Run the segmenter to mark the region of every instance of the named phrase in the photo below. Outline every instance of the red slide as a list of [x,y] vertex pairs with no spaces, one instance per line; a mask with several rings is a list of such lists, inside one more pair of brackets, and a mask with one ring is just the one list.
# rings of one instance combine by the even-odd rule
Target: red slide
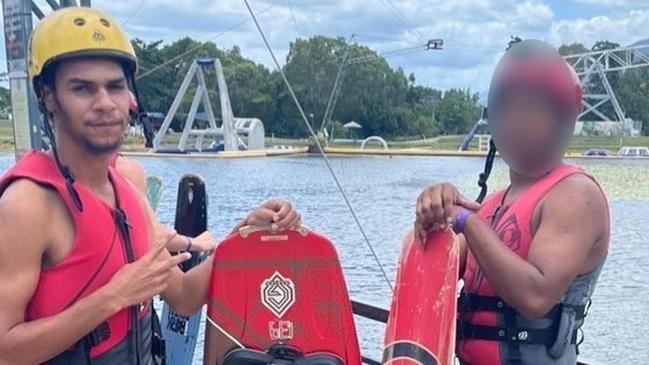
[[224,364],[264,364],[277,358],[292,360],[300,359],[299,364],[360,365],[360,353],[349,296],[335,249],[328,239],[305,228],[276,234],[244,227],[239,233],[231,236],[219,245],[215,252],[213,268],[208,295],[208,317],[211,324],[241,348],[230,351],[219,363]]
[[400,260],[395,289],[386,331],[383,363],[398,365],[453,365],[456,330],[457,290],[459,263],[459,246],[456,237],[452,231],[439,231],[430,235],[424,249],[413,242],[410,234]]

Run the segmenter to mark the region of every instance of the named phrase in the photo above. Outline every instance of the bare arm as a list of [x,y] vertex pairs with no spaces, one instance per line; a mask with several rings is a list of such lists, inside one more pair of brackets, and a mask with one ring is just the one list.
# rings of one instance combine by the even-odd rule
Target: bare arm
[[[161,292],[162,299],[166,302],[178,313],[184,315],[190,315],[196,312],[206,301],[207,288],[211,271],[212,262],[211,258],[184,274],[177,265],[171,269],[165,286],[165,290]],[[173,242],[178,240],[178,235],[172,230],[159,224],[155,215],[144,193],[140,190],[129,180],[135,189],[137,198],[146,215],[149,234],[149,246],[151,250],[158,246],[160,241],[166,241],[166,251],[160,254],[163,258],[167,259],[172,256],[168,251],[174,244]]]
[[25,311],[38,284],[43,258],[54,237],[61,237],[61,218],[67,210],[58,196],[29,181],[23,180],[13,183],[0,198],[0,286],[3,290],[3,299],[0,303],[0,365],[11,364],[33,364],[45,362],[70,348],[84,336],[121,309],[147,301],[166,288],[170,269],[188,257],[183,255],[167,260],[162,254],[166,253],[165,242],[156,245],[142,258],[121,268],[106,285],[55,315],[37,320],[26,322]]
[[134,185],[137,190],[146,195],[147,182],[146,179],[146,174],[143,168],[140,164],[136,162],[121,156],[118,156],[116,161],[115,168],[118,173],[123,177],[130,181]]
[[487,224],[474,215],[469,216],[464,230],[470,250],[480,264],[482,270],[497,294],[526,318],[531,319],[542,317],[558,302],[576,276],[591,271],[605,256],[606,246],[599,243],[608,241],[606,226],[607,218],[606,202],[595,184],[589,178],[582,176],[574,176],[568,178],[555,187],[542,202],[539,225],[535,235],[526,261],[507,248]]
[[[190,315],[196,312],[206,302],[207,286],[209,282],[212,260],[210,258],[185,274],[177,267],[173,268],[168,279],[166,290],[160,296],[178,313],[184,315]],[[188,244],[186,236],[177,234],[171,229],[161,224],[158,220],[146,197],[146,175],[142,167],[137,163],[123,157],[118,157],[116,165],[116,169],[119,174],[128,180],[136,191],[141,207],[145,210],[148,220],[148,227],[150,239],[149,246],[153,249],[164,236],[171,236],[166,245],[168,251],[182,251],[186,249]],[[211,235],[202,241],[207,241],[212,239]],[[170,253],[166,252],[162,256],[170,257]],[[202,249],[202,244],[196,246]]]
[[[147,183],[146,174],[143,168],[139,163],[121,156],[118,156],[116,163],[116,171],[130,182],[134,188],[138,191],[145,197],[147,193]],[[209,232],[203,232],[202,234],[192,239],[191,251],[208,251],[214,248],[213,238]],[[177,233],[167,245],[167,249],[172,252],[185,251],[188,246],[188,237]],[[154,225],[159,235],[170,234],[172,230],[159,222],[154,213],[153,215]],[[147,198],[147,205],[150,210],[150,205]]]
[[0,302],[0,364],[30,364],[41,363],[63,352],[121,308],[106,290],[100,290],[77,302],[69,308],[54,316],[33,321],[25,322],[25,310],[37,286],[41,269],[41,260],[49,244],[53,207],[51,194],[29,181],[22,180],[14,183],[8,188],[0,199],[0,286],[3,290],[3,298]]

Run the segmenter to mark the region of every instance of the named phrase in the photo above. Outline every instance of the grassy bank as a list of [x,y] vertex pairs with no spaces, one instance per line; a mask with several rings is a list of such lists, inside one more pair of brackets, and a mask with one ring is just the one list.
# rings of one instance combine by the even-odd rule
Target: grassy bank
[[[598,136],[594,137],[574,136],[569,147],[569,152],[576,153],[582,153],[587,150],[593,148],[603,148],[615,153],[622,146],[644,146],[649,147],[649,137],[642,136],[640,137],[606,137]],[[425,140],[409,141],[388,141],[390,148],[421,148],[435,150],[448,150],[453,151],[457,150],[465,136],[443,136]],[[357,143],[337,143],[332,145],[338,147],[356,147],[360,145],[360,141]],[[478,150],[477,140],[474,140],[469,147],[469,150]],[[372,147],[381,147],[377,142],[372,142]]]
[[14,142],[13,128],[12,123],[8,120],[4,119],[0,119],[0,152],[13,152]]
[[[588,137],[576,136],[572,138],[569,150],[574,153],[581,153],[586,150],[592,148],[603,148],[615,152],[622,146],[645,146],[649,147],[649,137],[626,137],[621,139],[620,137]],[[457,136],[443,136],[422,140],[404,140],[388,141],[390,148],[400,149],[403,148],[421,148],[435,150],[448,150],[453,151],[457,150],[464,136],[455,135]],[[10,120],[0,119],[0,152],[13,152],[13,128]],[[266,137],[266,144],[267,146],[278,145],[306,146],[310,143],[309,139],[296,139],[272,137]],[[125,143],[124,150],[143,150],[143,140],[129,139]],[[361,141],[360,140],[355,143],[349,142],[329,144],[332,146],[339,147],[358,147]],[[179,134],[167,136],[167,140],[170,145],[178,142]],[[470,147],[470,150],[478,150],[477,142],[475,139]],[[378,143],[372,142],[367,147],[381,147]]]

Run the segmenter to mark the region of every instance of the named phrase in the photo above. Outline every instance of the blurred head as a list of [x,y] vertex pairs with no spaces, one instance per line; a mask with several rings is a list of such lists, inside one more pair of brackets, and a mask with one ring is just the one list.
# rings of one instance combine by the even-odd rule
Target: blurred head
[[52,120],[57,133],[57,139],[64,139],[66,143],[80,144],[87,152],[101,154],[115,151],[121,143],[129,118],[129,84],[133,79],[137,66],[136,56],[127,36],[113,19],[93,9],[82,7],[71,7],[55,11],[41,20],[32,33],[29,52],[29,75],[41,109],[48,120]]
[[581,108],[581,87],[575,73],[554,48],[544,42],[533,40],[526,40],[515,45],[507,51],[497,66],[490,87],[488,104],[489,116],[489,125],[494,142],[504,160],[515,172],[530,177],[543,175],[553,168],[561,159],[566,150]]

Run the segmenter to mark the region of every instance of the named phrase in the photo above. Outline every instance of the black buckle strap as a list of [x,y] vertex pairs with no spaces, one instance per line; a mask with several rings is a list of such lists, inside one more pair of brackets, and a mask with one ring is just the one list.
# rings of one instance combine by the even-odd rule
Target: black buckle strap
[[[523,365],[523,359],[519,344],[523,341],[531,341],[530,337],[530,333],[526,330],[518,328],[516,321],[517,312],[512,309],[507,309],[503,316],[507,328],[505,335],[511,340],[507,355],[508,364],[513,365]],[[502,333],[499,330],[498,334]]]
[[110,328],[107,322],[103,322],[91,332],[82,339],[83,343],[89,349],[97,346],[108,339],[110,336]]
[[[500,297],[484,296],[462,292],[458,300],[458,312],[476,312],[483,311],[501,313],[507,313],[511,311],[516,312],[513,308],[508,306]],[[560,303],[555,306],[543,317],[549,319],[558,319],[563,308],[572,308],[575,312],[575,318],[577,321],[585,319],[590,302],[583,305],[575,305]]]
[[485,311],[501,313],[510,308],[500,297],[483,296],[475,294],[468,294],[463,292],[458,299],[458,311],[463,312],[472,312]]
[[[462,320],[458,320],[458,339],[476,339],[493,341],[506,342],[510,344],[507,355],[507,364],[518,365],[522,364],[522,354],[520,350],[520,344],[543,345],[550,347],[556,341],[559,323],[563,309],[568,308],[573,310],[577,321],[583,320],[588,312],[589,303],[582,305],[575,305],[560,303],[554,306],[543,318],[551,320],[552,324],[548,327],[539,329],[533,328],[522,328],[517,326],[516,321],[517,312],[500,298],[473,294],[468,294],[463,292],[458,300],[458,312],[463,313],[483,311],[501,313],[505,322],[505,327],[477,325]],[[580,342],[578,335],[580,328],[576,328],[571,335],[570,343],[578,346]]]
[[512,328],[476,325],[466,322],[460,320],[458,327],[460,335],[460,339],[475,339],[504,342],[515,344],[519,344],[542,345],[551,346],[556,338],[556,326],[541,329],[519,328]]

